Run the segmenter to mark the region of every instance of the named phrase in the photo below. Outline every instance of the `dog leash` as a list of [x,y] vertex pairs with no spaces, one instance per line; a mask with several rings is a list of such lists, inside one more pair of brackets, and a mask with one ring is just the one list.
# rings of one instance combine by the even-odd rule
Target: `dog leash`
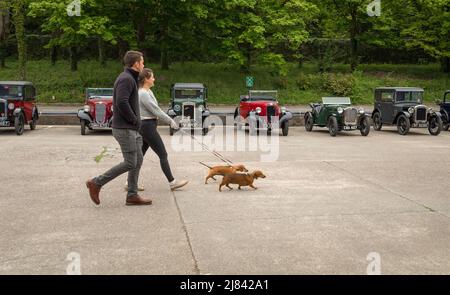
[[218,152],[210,149],[207,145],[202,142],[201,142],[190,132],[188,133],[182,129],[180,129],[178,130],[187,135],[188,135],[196,142],[200,145],[201,145],[203,149],[207,151],[217,158],[231,166],[235,164],[230,160],[226,158]]

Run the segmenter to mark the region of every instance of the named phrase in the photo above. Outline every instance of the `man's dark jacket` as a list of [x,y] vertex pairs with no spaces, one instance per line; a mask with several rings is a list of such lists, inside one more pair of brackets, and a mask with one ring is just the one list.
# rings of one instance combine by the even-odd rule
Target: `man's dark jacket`
[[113,114],[112,128],[123,129],[129,129],[138,130],[141,123],[139,106],[138,83],[138,79],[139,73],[130,68],[126,68],[117,78],[114,85],[113,97],[114,115]]

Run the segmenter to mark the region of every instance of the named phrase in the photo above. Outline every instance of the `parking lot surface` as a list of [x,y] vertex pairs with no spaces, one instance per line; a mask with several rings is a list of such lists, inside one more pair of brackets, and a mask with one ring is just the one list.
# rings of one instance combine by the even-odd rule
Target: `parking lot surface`
[[[288,137],[279,137],[276,161],[261,161],[262,151],[220,151],[222,155],[236,163],[246,164],[250,171],[261,169],[268,178],[256,180],[257,191],[249,188],[218,191],[219,181],[203,184],[207,171],[198,161],[211,165],[221,164],[219,160],[206,150],[180,151],[166,127],[160,128],[175,178],[190,180],[189,185],[179,191],[171,192],[159,166],[158,158],[150,151],[146,156],[141,172],[140,182],[147,189],[140,195],[153,198],[153,206],[139,207],[125,207],[124,175],[105,186],[101,192],[101,205],[97,207],[90,200],[85,184],[86,179],[102,173],[120,161],[121,155],[116,142],[108,130],[80,136],[78,126],[40,126],[34,131],[26,130],[23,136],[17,137],[13,130],[0,130],[1,169],[0,228],[0,274],[66,274],[73,253],[79,254],[81,274],[367,274],[374,264],[382,274],[450,274],[450,132],[443,132],[439,137],[429,136],[427,129],[415,129],[407,136],[399,136],[393,127],[380,132],[371,131],[368,137],[361,137],[358,131],[339,134],[332,139],[325,128],[307,133],[303,127],[292,127]],[[105,156],[93,160],[106,150]]]

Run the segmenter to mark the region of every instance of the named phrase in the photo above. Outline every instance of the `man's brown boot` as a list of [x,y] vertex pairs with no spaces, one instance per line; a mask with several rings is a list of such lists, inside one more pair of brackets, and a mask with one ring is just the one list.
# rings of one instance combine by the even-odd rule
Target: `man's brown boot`
[[97,205],[99,205],[100,204],[99,193],[101,189],[92,179],[91,179],[86,182],[86,185],[89,190],[90,197],[93,202]]
[[152,200],[143,198],[138,195],[130,197],[127,197],[126,201],[126,205],[129,206],[149,205],[153,204],[152,203]]

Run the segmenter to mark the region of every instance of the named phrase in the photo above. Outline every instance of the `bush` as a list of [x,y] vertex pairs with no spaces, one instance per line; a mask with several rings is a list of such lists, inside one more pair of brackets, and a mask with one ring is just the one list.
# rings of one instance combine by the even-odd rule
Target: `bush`
[[323,86],[325,91],[331,92],[333,95],[340,96],[351,96],[355,85],[355,80],[353,75],[343,74],[324,74],[323,76],[325,77]]

